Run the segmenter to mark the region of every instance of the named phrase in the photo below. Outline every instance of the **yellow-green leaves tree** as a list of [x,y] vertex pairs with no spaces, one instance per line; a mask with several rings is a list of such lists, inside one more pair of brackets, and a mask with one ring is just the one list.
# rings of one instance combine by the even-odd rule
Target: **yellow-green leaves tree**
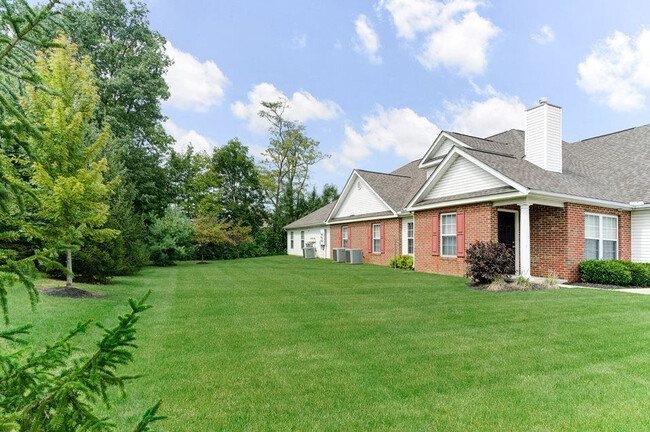
[[33,182],[40,193],[43,206],[37,211],[45,223],[44,235],[46,240],[55,241],[63,240],[71,246],[67,248],[67,288],[72,287],[72,245],[83,245],[83,239],[91,236],[97,238],[109,238],[118,233],[114,230],[102,229],[109,211],[108,198],[111,186],[104,181],[104,174],[107,169],[106,159],[97,158],[110,139],[110,130],[106,127],[99,130],[91,123],[99,98],[93,75],[93,67],[88,58],[78,56],[77,47],[63,35],[55,40],[56,46],[38,54],[34,66],[40,76],[47,91],[32,85],[28,85],[21,105],[32,120],[41,127],[43,139],[31,141],[31,149],[37,161],[33,165]]
[[205,263],[204,257],[206,249],[214,245],[227,245],[237,247],[245,243],[252,241],[250,234],[252,229],[247,226],[242,226],[235,224],[231,221],[221,221],[214,217],[203,216],[194,220],[193,231],[194,240],[199,247],[199,252],[201,256],[201,263]]

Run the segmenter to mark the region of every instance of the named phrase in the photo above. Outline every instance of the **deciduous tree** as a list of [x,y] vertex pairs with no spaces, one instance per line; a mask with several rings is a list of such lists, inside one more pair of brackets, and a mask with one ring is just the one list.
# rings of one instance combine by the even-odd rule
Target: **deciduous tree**
[[247,226],[241,226],[229,221],[221,221],[214,217],[200,217],[195,220],[193,226],[194,241],[198,244],[201,257],[201,263],[205,262],[204,257],[206,249],[214,245],[229,245],[235,247],[253,240],[250,236],[251,228]]

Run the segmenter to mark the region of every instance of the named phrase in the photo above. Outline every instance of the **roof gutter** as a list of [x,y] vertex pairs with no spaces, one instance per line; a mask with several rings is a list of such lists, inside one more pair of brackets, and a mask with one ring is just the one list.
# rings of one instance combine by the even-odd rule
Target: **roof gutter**
[[560,199],[581,204],[583,204],[627,210],[631,210],[636,207],[630,204],[633,203],[625,203],[613,201],[571,195],[537,190],[529,190],[530,195],[544,196],[546,197]]

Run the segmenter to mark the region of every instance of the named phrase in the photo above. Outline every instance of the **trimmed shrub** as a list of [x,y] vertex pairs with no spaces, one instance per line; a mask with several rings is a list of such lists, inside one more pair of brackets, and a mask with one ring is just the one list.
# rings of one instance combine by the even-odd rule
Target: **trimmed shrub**
[[650,264],[646,263],[635,263],[628,261],[621,261],[627,268],[631,274],[631,286],[650,287]]
[[580,277],[583,282],[595,283],[611,285],[627,286],[632,283],[632,273],[625,262],[613,260],[604,261],[598,260],[585,261],[579,264]]
[[506,247],[504,243],[477,241],[470,245],[466,252],[467,276],[479,283],[490,283],[496,279],[515,272],[514,265],[514,250]]
[[[392,267],[396,267],[400,269],[412,270],[413,268],[413,257],[410,255],[402,255],[397,257],[397,261],[395,258],[390,259],[389,265],[392,269]],[[396,266],[395,264],[396,261]]]

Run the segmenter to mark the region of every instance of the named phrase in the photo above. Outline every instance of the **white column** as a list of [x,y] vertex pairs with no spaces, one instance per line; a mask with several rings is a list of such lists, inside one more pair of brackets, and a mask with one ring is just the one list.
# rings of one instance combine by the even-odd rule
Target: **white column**
[[520,275],[528,279],[531,276],[530,271],[530,219],[529,212],[530,204],[519,204],[520,210],[520,245],[519,249],[520,251]]

